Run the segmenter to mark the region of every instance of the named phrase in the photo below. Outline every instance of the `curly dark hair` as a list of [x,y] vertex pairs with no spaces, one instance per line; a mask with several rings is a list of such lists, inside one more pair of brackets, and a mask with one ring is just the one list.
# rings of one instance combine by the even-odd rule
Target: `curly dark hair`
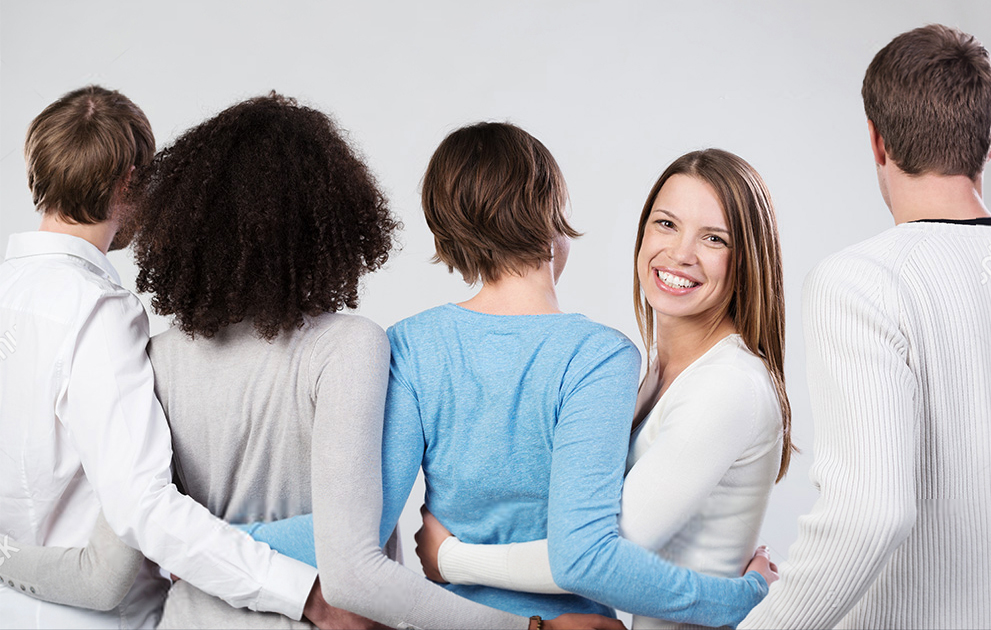
[[173,315],[177,326],[188,334],[210,337],[227,325],[250,319],[261,336],[273,340],[280,332],[303,326],[303,316],[357,307],[360,276],[384,265],[392,248],[394,231],[400,227],[368,169],[327,115],[274,92],[236,104],[183,134],[171,146],[159,152],[151,164],[136,171],[130,189],[137,232],[134,243],[138,291],[154,293],[152,304],[157,314]]

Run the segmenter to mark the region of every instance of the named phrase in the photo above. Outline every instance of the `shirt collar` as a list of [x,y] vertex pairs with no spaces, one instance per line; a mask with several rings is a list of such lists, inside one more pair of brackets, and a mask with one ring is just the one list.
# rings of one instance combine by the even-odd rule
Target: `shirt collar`
[[121,285],[120,277],[108,258],[95,246],[86,240],[72,235],[43,231],[29,232],[10,235],[6,255],[7,260],[32,256],[60,254],[81,258],[95,267],[116,284]]

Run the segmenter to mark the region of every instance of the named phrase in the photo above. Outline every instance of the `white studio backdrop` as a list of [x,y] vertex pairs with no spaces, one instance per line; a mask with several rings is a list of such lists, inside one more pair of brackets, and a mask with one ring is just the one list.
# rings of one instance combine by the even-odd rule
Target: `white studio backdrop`
[[[813,430],[805,375],[800,302],[803,277],[824,256],[893,225],[877,189],[859,89],[872,56],[898,33],[933,21],[959,27],[991,46],[991,3],[984,0],[849,2],[646,2],[584,1],[472,3],[453,1],[419,2],[213,1],[129,2],[5,0],[0,4],[0,244],[11,234],[37,228],[24,173],[22,145],[28,122],[59,95],[90,82],[121,90],[146,111],[162,148],[182,131],[242,99],[275,90],[332,114],[366,158],[405,225],[401,246],[384,269],[365,281],[360,312],[385,327],[420,310],[472,295],[457,276],[430,262],[433,245],[418,205],[419,184],[429,156],[448,131],[478,120],[509,120],[540,138],[557,158],[569,183],[574,225],[586,234],[575,243],[559,287],[561,306],[617,328],[639,343],[632,307],[632,255],[638,215],[650,186],[667,164],[686,151],[713,146],[739,153],[763,174],[775,199],[784,249],[788,331],[786,372],[794,416],[794,439],[804,452],[794,458],[789,476],[775,488],[760,538],[780,563],[797,534],[797,520],[817,498],[807,475],[814,457]],[[423,489],[420,482],[401,521],[408,564],[419,570],[412,544]],[[133,288],[136,271],[128,253],[110,254],[127,285]],[[168,321],[151,313],[152,333],[166,329]]]

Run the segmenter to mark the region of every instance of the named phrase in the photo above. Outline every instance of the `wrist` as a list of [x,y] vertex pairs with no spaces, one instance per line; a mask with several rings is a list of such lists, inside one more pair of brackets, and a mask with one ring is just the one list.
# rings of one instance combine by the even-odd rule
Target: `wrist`
[[539,615],[534,615],[529,618],[528,630],[544,630],[544,622]]

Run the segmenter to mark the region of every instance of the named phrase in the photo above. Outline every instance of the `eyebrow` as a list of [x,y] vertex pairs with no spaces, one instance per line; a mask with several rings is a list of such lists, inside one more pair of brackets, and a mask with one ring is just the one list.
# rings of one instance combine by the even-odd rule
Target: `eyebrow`
[[[662,213],[675,220],[679,220],[678,216],[671,212],[662,208],[656,208],[652,210],[651,214],[658,213]],[[724,234],[729,235],[729,231],[724,228],[712,226],[703,226],[701,230],[706,231],[719,232]]]

